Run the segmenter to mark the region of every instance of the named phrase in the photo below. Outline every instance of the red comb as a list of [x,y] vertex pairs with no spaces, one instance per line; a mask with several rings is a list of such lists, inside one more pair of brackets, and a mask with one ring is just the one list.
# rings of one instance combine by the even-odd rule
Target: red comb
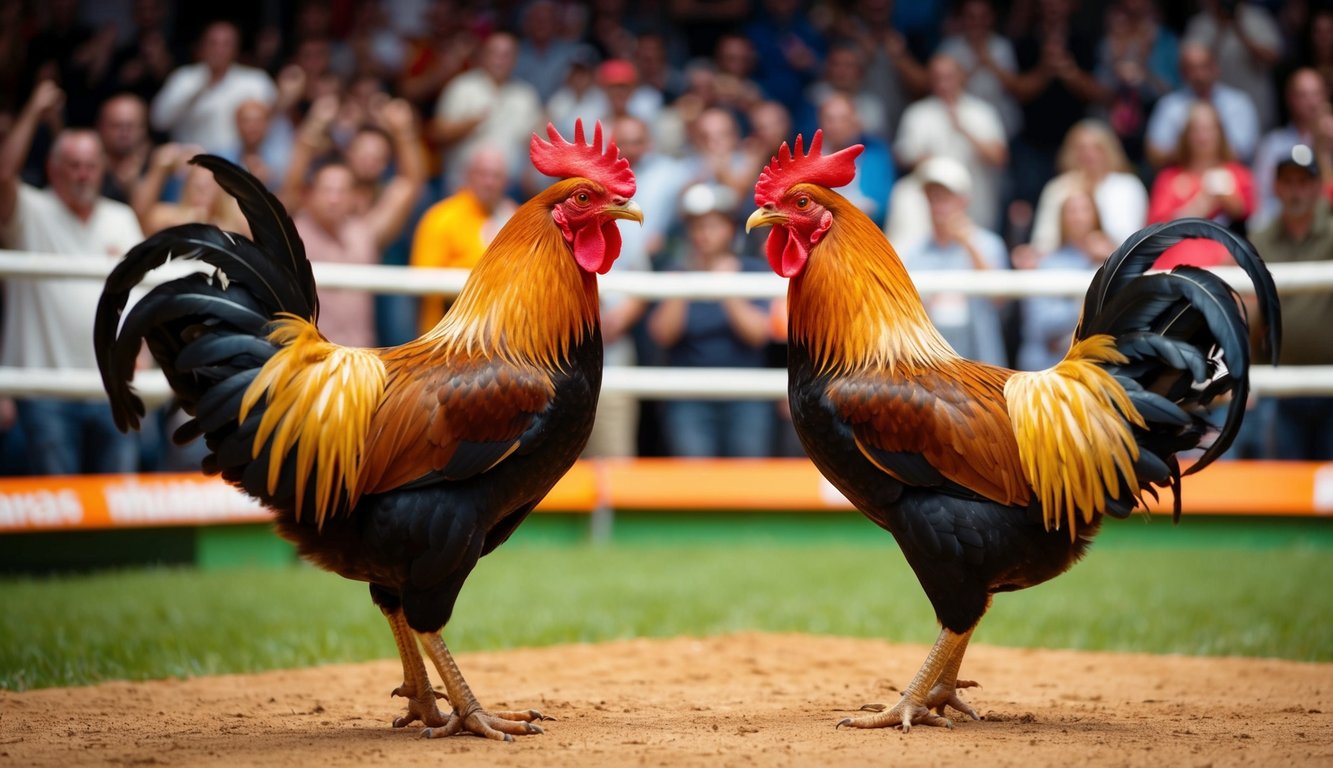
[[596,122],[592,144],[586,144],[581,119],[575,122],[574,143],[569,143],[563,139],[553,124],[548,123],[547,130],[550,142],[534,134],[530,143],[530,158],[537,170],[548,176],[560,178],[583,177],[599,183],[614,194],[628,198],[634,195],[636,188],[635,179],[627,159],[621,157],[613,140],[608,141],[603,153],[603,130],[600,121]]
[[808,153],[803,154],[803,138],[799,133],[796,139],[794,154],[785,141],[761,174],[755,188],[755,203],[760,206],[780,199],[787,189],[798,183],[812,183],[831,188],[843,186],[851,182],[855,176],[854,160],[864,149],[863,145],[855,144],[826,157],[821,154],[822,142],[822,130],[815,130]]

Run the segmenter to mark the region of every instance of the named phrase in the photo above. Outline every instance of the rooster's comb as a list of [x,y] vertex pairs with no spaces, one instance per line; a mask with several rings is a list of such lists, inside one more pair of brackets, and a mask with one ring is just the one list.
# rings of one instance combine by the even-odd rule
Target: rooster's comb
[[547,130],[550,141],[544,140],[534,133],[530,143],[530,158],[537,170],[548,176],[559,178],[583,177],[599,183],[614,194],[628,198],[633,196],[636,188],[635,179],[627,159],[621,157],[614,140],[608,140],[603,152],[603,129],[600,121],[596,122],[592,144],[585,144],[582,119],[575,122],[574,143],[567,142],[552,124],[548,123]]
[[855,144],[828,156],[821,155],[822,141],[822,130],[815,130],[808,153],[803,153],[803,136],[797,134],[794,153],[785,141],[777,153],[762,171],[755,188],[755,203],[760,206],[778,201],[789,187],[798,183],[812,183],[831,188],[839,187],[850,183],[855,177],[854,159],[865,149],[863,145]]

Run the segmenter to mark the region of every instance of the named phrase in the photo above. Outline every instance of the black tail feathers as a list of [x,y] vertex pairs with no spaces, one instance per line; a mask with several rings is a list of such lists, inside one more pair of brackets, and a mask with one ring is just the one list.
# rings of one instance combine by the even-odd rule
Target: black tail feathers
[[[168,359],[207,328],[216,333],[259,335],[275,314],[285,312],[315,320],[319,311],[312,271],[293,223],[279,201],[252,174],[216,156],[200,155],[190,161],[211,170],[224,190],[237,199],[254,235],[254,241],[204,224],[187,224],[163,230],[131,249],[108,277],[95,316],[94,341],[98,364],[118,428],[137,428],[145,408],[130,386],[141,341],[146,340],[174,388],[187,383],[176,360]],[[172,260],[202,260],[218,269],[210,279],[197,274],[170,281],[152,290],[121,322],[130,294],[150,271]]]
[[[1261,323],[1275,363],[1281,339],[1280,307],[1272,276],[1251,244],[1222,226],[1204,219],[1185,219],[1147,227],[1124,241],[1096,274],[1087,294],[1076,338],[1109,333],[1129,362],[1106,367],[1118,378],[1149,425],[1136,434],[1148,468],[1165,469],[1165,477],[1143,477],[1139,480],[1176,486],[1180,473],[1174,454],[1199,447],[1214,428],[1210,412],[1225,398],[1230,398],[1225,419],[1187,474],[1203,469],[1230,447],[1240,428],[1249,391],[1250,320]],[[1244,303],[1230,286],[1211,272],[1186,265],[1165,273],[1145,274],[1165,250],[1188,238],[1205,238],[1222,244],[1249,277],[1255,288],[1257,317],[1248,319]]]

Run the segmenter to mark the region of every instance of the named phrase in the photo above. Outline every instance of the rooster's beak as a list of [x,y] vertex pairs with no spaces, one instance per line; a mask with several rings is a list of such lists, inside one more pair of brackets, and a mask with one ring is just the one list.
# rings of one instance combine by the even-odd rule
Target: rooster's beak
[[757,227],[784,224],[789,220],[787,216],[774,210],[770,210],[766,208],[759,208],[750,215],[746,222],[746,232],[747,234]]
[[643,212],[639,205],[632,200],[629,200],[620,205],[612,205],[605,208],[604,213],[611,218],[631,220],[638,222],[642,225],[644,220]]

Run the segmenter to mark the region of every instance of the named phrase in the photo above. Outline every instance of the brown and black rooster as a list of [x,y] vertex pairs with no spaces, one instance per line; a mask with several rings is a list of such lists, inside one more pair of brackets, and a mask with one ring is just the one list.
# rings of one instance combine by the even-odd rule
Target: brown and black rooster
[[[1062,574],[1084,553],[1105,516],[1126,517],[1156,487],[1173,487],[1179,516],[1180,452],[1206,448],[1187,472],[1204,469],[1229,446],[1239,428],[1248,391],[1249,353],[1245,309],[1228,285],[1206,270],[1182,266],[1168,273],[1144,274],[1163,251],[1183,238],[1210,238],[1223,244],[1253,280],[1274,351],[1280,336],[1277,296],[1269,273],[1249,243],[1209,221],[1184,220],[1145,229],[1127,240],[1094,276],[1071,347],[1063,361],[1044,372],[1017,372],[960,358],[934,328],[906,270],[877,227],[833,188],[852,182],[859,145],[823,157],[817,131],[806,154],[798,136],[794,154],[785,143],[760,176],[748,228],[771,225],[766,254],[775,272],[789,279],[789,401],[801,443],[820,471],[870,519],[893,534],[931,601],[943,630],[924,664],[893,707],[838,723],[861,728],[951,724],[943,715],[947,705],[976,718],[956,692],[975,683],[957,679],[967,643],[995,593],[1031,587]],[[1209,413],[1230,399],[1220,430],[1212,428]]]
[[[449,313],[425,337],[393,349],[354,349],[331,344],[319,333],[315,282],[301,242],[283,206],[246,172],[214,156],[195,157],[240,204],[254,234],[254,241],[204,225],[184,225],[160,232],[131,251],[109,277],[97,312],[95,337],[101,374],[120,428],[138,428],[144,405],[129,387],[143,339],[191,419],[175,434],[177,442],[203,436],[210,452],[203,465],[274,510],[277,530],[313,562],[346,578],[369,582],[372,598],[388,619],[402,660],[405,680],[393,693],[408,698],[407,714],[393,722],[397,728],[421,720],[432,737],[466,731],[498,739],[540,732],[538,711],[486,712],[473,696],[440,636],[465,580],[479,559],[504,542],[576,459],[589,437],[602,376],[597,280],[620,254],[619,218],[641,221],[632,171],[598,125],[588,145],[580,122],[571,144],[549,126],[550,142],[533,135],[530,156],[539,172],[561,179],[518,209],[477,264]],[[195,274],[156,286],[120,320],[130,292],[147,272],[170,259],[199,259],[217,268],[213,275]],[[439,711],[418,643],[438,669],[452,714]]]

